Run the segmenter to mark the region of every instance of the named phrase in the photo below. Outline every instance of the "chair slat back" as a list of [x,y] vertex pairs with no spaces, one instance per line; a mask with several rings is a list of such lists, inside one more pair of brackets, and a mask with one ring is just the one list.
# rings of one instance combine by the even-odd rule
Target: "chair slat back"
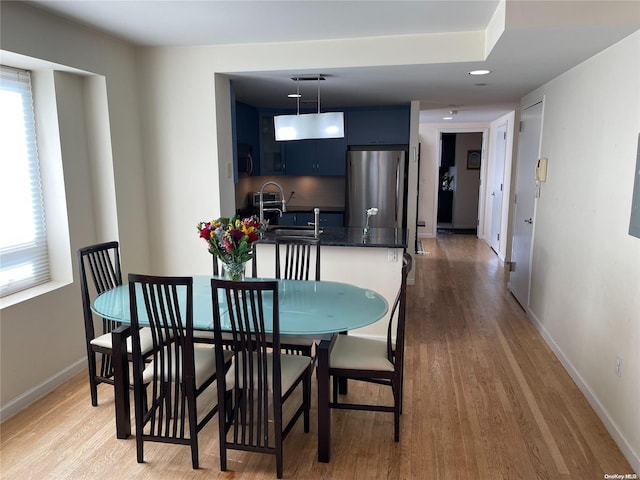
[[[405,252],[403,256],[403,263],[401,277],[401,285],[393,305],[389,321],[387,335],[387,356],[389,360],[397,366],[403,364],[404,348],[404,341],[406,318],[406,302],[407,278],[408,274],[411,269],[413,260],[410,254]],[[395,349],[393,343],[393,339],[394,325],[395,327]]]
[[[218,346],[222,343],[222,327],[231,333],[234,358],[233,376],[227,378],[222,374],[218,374],[218,389],[223,392],[222,385],[232,392],[233,408],[228,414],[233,427],[226,440],[226,445],[242,446],[255,451],[267,451],[276,447],[282,422],[281,403],[281,375],[278,298],[278,283],[274,281],[253,281],[239,282],[211,279],[214,326],[214,333]],[[272,330],[273,342],[267,342],[267,330]]]
[[[276,251],[276,278],[299,280],[309,280],[311,261],[312,255],[314,258],[314,280],[320,281],[320,240],[317,238],[299,237],[277,237],[275,241]],[[284,246],[284,259],[282,259],[281,246]]]
[[[161,277],[133,274],[129,274],[129,287],[133,352],[134,386],[137,395],[148,398],[146,402],[136,402],[136,435],[139,430],[149,437],[171,439],[186,439],[194,437],[190,427],[196,423],[194,343],[193,338],[193,279],[189,277]],[[144,325],[151,328],[153,343],[153,351],[150,364],[144,363],[141,353],[139,328]],[[151,376],[143,375],[146,368],[152,370]]]
[[[105,291],[122,285],[122,280],[118,242],[114,241],[85,247],[78,250],[78,260],[85,329],[88,342],[96,337],[91,306],[92,299]],[[100,334],[109,333],[115,326],[114,322],[103,319],[102,331]]]

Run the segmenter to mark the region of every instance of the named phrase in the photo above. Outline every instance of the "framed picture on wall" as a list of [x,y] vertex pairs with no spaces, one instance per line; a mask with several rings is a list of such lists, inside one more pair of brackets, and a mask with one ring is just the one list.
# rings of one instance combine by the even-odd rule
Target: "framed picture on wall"
[[481,161],[481,150],[468,150],[467,157],[467,170],[476,170],[480,169]]

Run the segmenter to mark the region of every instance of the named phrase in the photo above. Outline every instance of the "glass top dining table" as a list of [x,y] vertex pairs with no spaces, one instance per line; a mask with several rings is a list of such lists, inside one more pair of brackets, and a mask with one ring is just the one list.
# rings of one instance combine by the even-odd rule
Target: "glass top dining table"
[[[326,339],[327,335],[352,330],[369,325],[383,318],[388,311],[388,303],[382,295],[372,290],[345,283],[325,281],[278,280],[278,290],[280,333],[284,334],[316,336],[320,340],[317,368],[318,390],[318,461],[328,462],[330,450],[330,414],[329,355],[333,342]],[[129,397],[129,384],[126,349],[126,339],[129,334],[128,328],[119,328],[112,332],[116,429],[117,438],[127,438],[131,433]],[[91,308],[96,315],[126,325],[131,323],[128,283],[102,293],[94,299]],[[193,276],[193,314],[194,330],[213,331],[213,317],[211,289],[211,276]],[[260,281],[260,278],[248,278],[244,281]],[[225,308],[225,300],[221,299],[221,308]],[[271,318],[270,312],[266,312],[265,319]]]
[[[383,317],[388,309],[388,303],[383,296],[372,290],[345,283],[325,281],[278,280],[280,334],[311,335],[321,335],[356,329],[371,324]],[[91,310],[98,316],[126,324],[130,324],[130,310],[128,285],[123,285],[103,293],[94,299]],[[210,276],[193,276],[193,289],[194,329],[213,331],[213,321]],[[140,305],[139,318],[145,319],[144,305]],[[225,299],[220,296],[220,308],[226,308]],[[265,319],[271,319],[271,311],[265,311]],[[260,281],[260,278],[249,278],[244,281]],[[270,324],[265,327],[270,331]],[[223,315],[223,329],[225,328]]]

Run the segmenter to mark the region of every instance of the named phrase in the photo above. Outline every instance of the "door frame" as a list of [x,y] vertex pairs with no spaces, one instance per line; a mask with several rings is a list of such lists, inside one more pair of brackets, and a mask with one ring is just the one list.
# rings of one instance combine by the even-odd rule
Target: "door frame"
[[479,194],[478,205],[478,212],[477,237],[484,239],[485,215],[486,182],[487,166],[487,155],[489,127],[442,127],[437,129],[438,153],[437,161],[434,164],[434,169],[433,176],[435,185],[433,205],[434,233],[437,237],[438,188],[439,186],[439,169],[442,153],[442,143],[441,141],[443,133],[482,133],[482,145]]

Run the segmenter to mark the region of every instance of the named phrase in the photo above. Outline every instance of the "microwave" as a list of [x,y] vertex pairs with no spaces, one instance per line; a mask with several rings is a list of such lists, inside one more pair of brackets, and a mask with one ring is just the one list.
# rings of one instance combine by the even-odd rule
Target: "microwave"
[[237,155],[238,175],[242,177],[253,176],[253,157],[252,146],[247,144],[241,143],[237,143]]
[[[281,198],[279,192],[263,192],[263,201],[264,205],[272,205],[281,204]],[[260,193],[255,191],[252,195],[252,202],[253,206],[259,206],[260,202]]]

